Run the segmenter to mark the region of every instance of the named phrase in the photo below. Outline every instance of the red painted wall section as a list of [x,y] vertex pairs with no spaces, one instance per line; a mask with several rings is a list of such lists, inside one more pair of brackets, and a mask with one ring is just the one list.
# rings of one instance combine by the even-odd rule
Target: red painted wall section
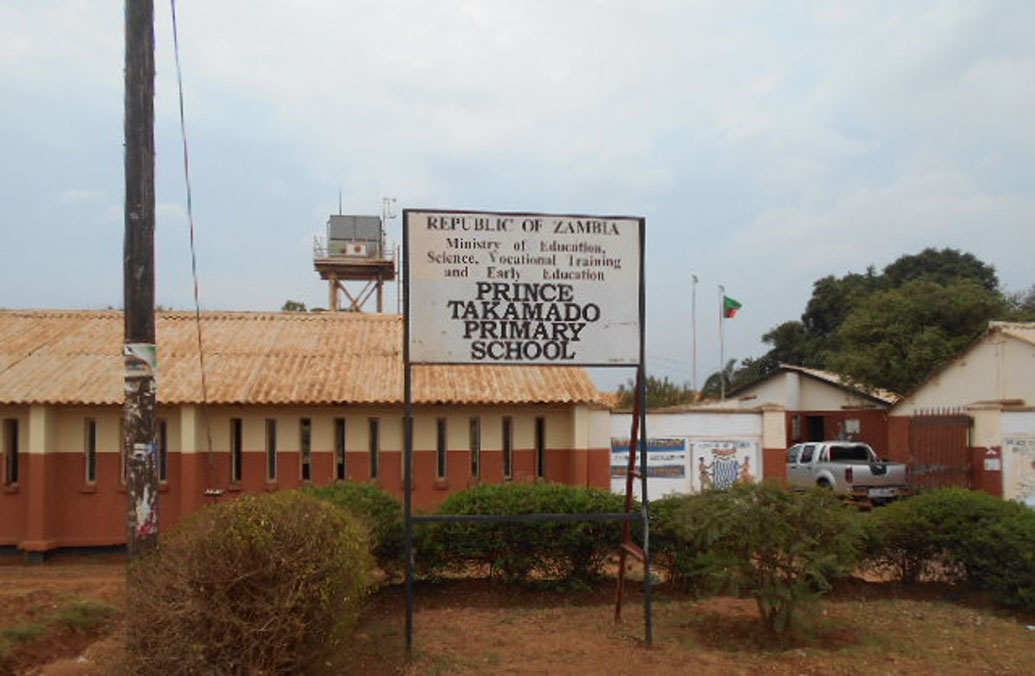
[[34,462],[41,462],[44,456],[24,453],[19,456],[19,483],[7,486],[0,486],[0,546],[16,546],[27,538],[29,494],[30,496],[28,477],[36,475],[30,470],[29,465]]
[[763,459],[762,457],[763,465],[762,479],[766,480],[771,479],[785,483],[787,478],[786,467],[786,449],[778,448],[762,448]]
[[[787,443],[788,447],[796,443],[806,440],[807,430],[806,417],[823,416],[823,440],[831,440],[839,438],[847,420],[858,420],[860,432],[851,438],[868,444],[882,457],[888,452],[888,424],[887,411],[880,409],[851,409],[849,410],[812,411],[788,411],[786,415]],[[801,429],[797,439],[794,435],[794,419],[797,415],[801,417]]]
[[910,422],[911,418],[907,416],[891,416],[888,420],[888,424],[887,459],[897,462],[908,462],[909,458],[910,430]]
[[[126,514],[128,499],[118,452],[98,452],[96,482],[86,483],[83,452],[22,454],[20,485],[0,488],[0,545],[18,547],[27,551],[44,551],[64,547],[123,545],[126,541]],[[231,484],[229,453],[169,453],[167,481],[160,483],[159,514],[162,531],[173,529],[184,517],[204,506],[246,494],[294,488],[303,485],[299,452],[279,452],[277,479],[267,481],[266,453],[262,451],[246,451],[242,458],[242,480]],[[492,450],[481,452],[481,478],[472,476],[469,450],[449,451],[446,478],[436,478],[437,460],[435,451],[417,451],[414,456],[414,507],[429,511],[443,502],[449,495],[481,482],[502,483],[502,451]],[[583,450],[547,449],[544,480],[609,489],[609,448]],[[382,451],[379,456],[380,476],[374,480],[392,495],[403,498],[402,452]],[[331,451],[313,452],[311,485],[327,485],[335,479],[336,467]],[[537,482],[534,452],[529,449],[514,449],[514,481]],[[349,481],[370,481],[370,454],[350,451],[346,457]]]
[[970,447],[971,458],[972,484],[974,489],[983,491],[1000,498],[1003,496],[1002,457],[1002,451],[1000,447],[987,448],[983,447]]

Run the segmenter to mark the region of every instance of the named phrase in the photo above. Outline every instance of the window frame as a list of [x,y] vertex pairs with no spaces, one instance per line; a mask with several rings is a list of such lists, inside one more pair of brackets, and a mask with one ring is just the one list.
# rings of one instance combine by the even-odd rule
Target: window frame
[[230,479],[231,483],[236,484],[240,483],[243,479],[243,419],[239,417],[232,417],[230,420],[230,436],[229,440],[230,452]]
[[277,421],[275,418],[265,418],[265,425],[266,482],[276,482],[278,474]]
[[448,425],[447,418],[439,416],[436,420],[436,479],[443,480],[447,478],[448,466]]
[[513,463],[514,447],[513,440],[514,436],[513,421],[513,417],[509,416],[502,417],[501,432],[501,443],[503,474],[505,479],[513,479]]
[[371,416],[368,420],[368,446],[370,465],[370,478],[373,479],[379,478],[380,470],[380,431],[379,418]]
[[84,480],[86,484],[92,485],[97,482],[97,456],[98,424],[96,418],[88,417],[84,419],[84,444],[83,448],[84,468]]
[[156,467],[159,483],[168,483],[168,430],[167,421],[163,418],[158,418],[157,423],[156,435],[157,449],[157,467]]
[[299,419],[299,477],[302,482],[312,482],[312,419],[307,417]]
[[546,418],[543,416],[537,416],[534,420],[534,436],[536,472],[536,476],[541,479],[545,479],[546,471]]
[[18,418],[4,418],[2,434],[3,434],[1,451],[3,456],[3,486],[18,486],[20,479],[20,427]]
[[335,463],[334,470],[336,480],[343,481],[347,479],[347,439],[346,435],[347,431],[347,427],[346,418],[342,417],[334,417],[335,451]]
[[469,420],[469,449],[471,457],[471,476],[475,478],[480,478],[481,468],[481,419],[477,416],[471,416]]

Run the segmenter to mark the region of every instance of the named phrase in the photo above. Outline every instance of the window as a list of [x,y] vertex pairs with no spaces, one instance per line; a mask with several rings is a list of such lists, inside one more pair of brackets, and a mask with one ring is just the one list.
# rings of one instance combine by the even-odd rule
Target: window
[[119,450],[120,468],[120,480],[122,484],[126,484],[129,476],[127,451],[126,447],[125,424],[124,419],[120,417],[119,421],[117,441]]
[[504,417],[502,421],[502,442],[503,464],[503,473],[505,478],[510,478],[512,474],[513,446],[513,422],[511,417]]
[[436,477],[445,479],[447,470],[447,452],[448,448],[447,429],[447,418],[437,418],[437,423],[436,448],[437,454]]
[[788,450],[787,462],[791,464],[796,464],[798,461],[801,449],[801,445],[795,445]]
[[230,423],[230,441],[231,463],[231,482],[237,483],[242,480],[243,472],[243,426],[241,418],[231,418]]
[[805,463],[812,462],[814,452],[815,448],[815,445],[809,444],[804,446],[803,446],[801,455],[800,462]]
[[345,418],[335,418],[335,444],[336,478],[344,481],[347,477],[346,454],[346,427]]
[[379,420],[376,418],[369,418],[369,442],[370,464],[370,474],[371,478],[377,478],[379,474]]
[[168,437],[167,424],[164,419],[159,419],[157,432],[158,452],[158,477],[160,482],[164,482],[168,481]]
[[20,462],[19,454],[20,450],[18,419],[4,419],[3,424],[3,445],[0,449],[3,454],[4,463],[3,472],[3,484],[8,485],[14,485],[19,482]]
[[300,421],[300,447],[301,481],[311,481],[311,462],[312,458],[311,447],[311,420],[303,417]]
[[830,461],[835,462],[858,463],[867,463],[871,461],[869,448],[865,445],[857,444],[858,445],[830,446],[829,451]]
[[275,419],[266,419],[265,423],[266,431],[266,453],[267,481],[275,481],[277,477],[277,427]]
[[537,477],[541,478],[545,477],[545,417],[535,417],[535,456]]
[[471,417],[469,423],[469,446],[471,458],[471,475],[476,478],[480,477],[480,458],[481,448],[480,419],[477,417]]
[[88,484],[96,482],[97,464],[97,424],[95,419],[89,418],[84,421],[84,452],[85,480]]

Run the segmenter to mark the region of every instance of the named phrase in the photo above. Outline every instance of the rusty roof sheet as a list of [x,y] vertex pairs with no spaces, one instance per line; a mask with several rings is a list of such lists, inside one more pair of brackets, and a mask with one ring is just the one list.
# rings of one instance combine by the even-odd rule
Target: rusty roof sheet
[[1035,322],[1019,322],[991,321],[988,328],[989,332],[998,331],[1004,334],[1025,342],[1035,345]]
[[[347,313],[204,312],[200,317],[208,404],[401,404],[403,399],[402,316]],[[0,310],[0,404],[121,404],[123,389],[123,313],[116,311]],[[435,366],[414,366],[413,389],[415,403],[482,404],[602,404],[602,398],[585,369],[576,367],[530,366]],[[166,404],[202,403],[197,326],[193,312],[163,312],[156,316],[159,354],[158,400]]]

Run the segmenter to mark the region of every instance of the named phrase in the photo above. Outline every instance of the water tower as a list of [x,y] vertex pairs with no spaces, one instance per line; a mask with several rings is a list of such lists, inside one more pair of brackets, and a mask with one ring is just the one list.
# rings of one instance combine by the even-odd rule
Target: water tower
[[[322,240],[318,238],[314,245],[314,267],[320,277],[329,282],[329,310],[334,311],[344,310],[360,312],[372,296],[376,294],[376,312],[384,312],[384,282],[396,279],[395,261],[391,250],[387,248],[382,218],[377,216],[347,215],[329,215],[326,238]],[[342,295],[348,300],[348,306],[342,307]]]

